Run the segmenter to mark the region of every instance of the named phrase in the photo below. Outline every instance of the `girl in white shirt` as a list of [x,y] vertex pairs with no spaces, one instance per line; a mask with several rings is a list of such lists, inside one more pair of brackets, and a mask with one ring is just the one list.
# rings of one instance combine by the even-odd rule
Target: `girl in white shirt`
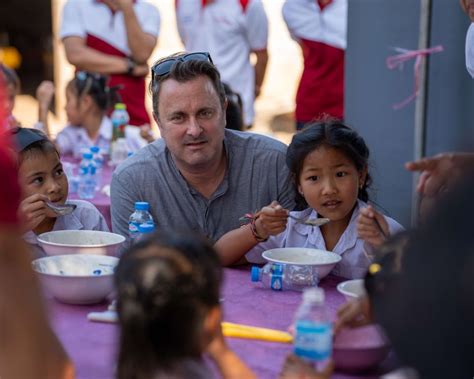
[[[247,261],[254,263],[263,263],[262,253],[266,250],[279,247],[306,247],[332,251],[342,258],[332,273],[347,278],[362,278],[371,262],[371,252],[374,247],[382,244],[388,236],[403,229],[396,221],[381,214],[367,204],[368,198],[367,190],[371,180],[368,170],[369,151],[364,141],[356,132],[340,122],[335,120],[312,123],[294,136],[287,152],[287,162],[297,190],[297,204],[308,208],[302,211],[290,212],[282,207],[275,201],[263,208],[251,218],[251,223],[226,234],[215,244],[224,264],[231,264],[239,260],[245,254]],[[298,218],[329,218],[330,222],[320,227],[315,227],[297,223],[294,219],[288,218],[289,214]]]
[[[77,158],[81,157],[83,151],[89,151],[90,146],[98,146],[104,155],[109,153],[112,134],[112,123],[106,112],[120,99],[115,89],[107,86],[107,76],[83,71],[79,71],[66,87],[66,112],[69,124],[57,135],[56,144],[62,155],[72,155]],[[140,128],[127,127],[125,132],[129,150],[133,152],[146,145],[146,141],[140,137]]]

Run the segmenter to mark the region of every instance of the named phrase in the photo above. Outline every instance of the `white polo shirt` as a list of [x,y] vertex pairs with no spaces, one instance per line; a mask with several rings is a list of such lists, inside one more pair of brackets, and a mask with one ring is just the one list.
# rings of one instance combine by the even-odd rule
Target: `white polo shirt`
[[347,0],[334,0],[321,11],[320,7],[316,0],[286,0],[283,6],[282,11],[283,16],[292,37],[297,40],[304,39],[324,43],[331,46],[342,49],[346,49],[347,9]]
[[[60,31],[60,39],[73,36],[83,38],[87,46],[105,54],[120,57],[127,57],[131,55],[127,40],[127,34],[124,20],[123,12],[112,12],[108,6],[97,0],[68,0],[64,6]],[[130,124],[139,126],[151,122],[145,106],[145,77],[135,77],[124,73],[110,75],[109,86],[120,86],[119,92],[123,103],[125,103],[130,117]],[[137,0],[134,4],[134,10],[140,26],[143,31],[155,37],[159,35],[160,21],[160,15],[158,9],[147,1]]]
[[474,78],[474,23],[471,23],[471,24],[468,30],[466,38],[466,49],[465,53],[466,57],[466,66],[467,70],[472,77]]
[[245,124],[252,124],[254,117],[254,105],[255,76],[254,67],[250,64],[249,56],[252,51],[266,50],[267,46],[268,34],[268,21],[261,0],[215,0],[204,6],[202,0],[176,0],[176,10],[178,31],[187,51],[191,52],[200,51],[209,51],[214,63],[220,72],[222,81],[228,84],[236,92],[240,94],[243,102]]

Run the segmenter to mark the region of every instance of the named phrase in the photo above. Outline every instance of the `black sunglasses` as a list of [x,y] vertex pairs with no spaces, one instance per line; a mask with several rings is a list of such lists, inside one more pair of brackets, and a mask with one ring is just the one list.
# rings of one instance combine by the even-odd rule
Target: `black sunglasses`
[[168,58],[158,62],[151,68],[152,74],[152,83],[156,77],[160,77],[165,75],[169,73],[176,62],[184,62],[194,60],[211,62],[209,63],[213,64],[212,58],[208,52],[195,52],[177,56]]

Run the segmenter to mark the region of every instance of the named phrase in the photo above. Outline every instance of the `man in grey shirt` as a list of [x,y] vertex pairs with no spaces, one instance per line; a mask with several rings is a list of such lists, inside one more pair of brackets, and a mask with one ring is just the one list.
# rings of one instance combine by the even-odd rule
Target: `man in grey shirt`
[[276,200],[283,207],[291,210],[294,206],[294,192],[285,162],[286,146],[271,138],[250,133],[240,132],[225,129],[225,113],[227,102],[219,74],[208,53],[190,53],[163,58],[153,66],[151,88],[153,96],[153,110],[162,138],[140,150],[116,169],[111,183],[112,223],[114,232],[128,237],[128,221],[136,201],[147,201],[158,230],[192,230],[202,233],[215,242],[225,233],[239,227],[239,218],[250,212],[254,212]]

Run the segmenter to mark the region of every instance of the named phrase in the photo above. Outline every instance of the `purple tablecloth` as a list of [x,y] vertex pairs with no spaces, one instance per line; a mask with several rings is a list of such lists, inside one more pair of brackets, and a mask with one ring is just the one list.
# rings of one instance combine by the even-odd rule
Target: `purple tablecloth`
[[[51,298],[48,302],[53,327],[74,363],[76,367],[78,379],[110,379],[114,378],[115,356],[115,351],[117,347],[117,325],[89,322],[86,317],[88,312],[106,310],[107,304],[92,306],[76,306],[60,304]],[[250,282],[249,267],[235,269],[225,269],[225,279],[222,294],[225,321],[282,330],[286,330],[292,321],[294,313],[301,300],[301,293],[289,291],[285,292],[277,292],[262,288],[260,283],[255,284]],[[228,342],[231,347],[251,368],[261,378],[276,378],[281,368],[285,356],[291,352],[291,345],[287,344],[233,338],[229,338]],[[328,277],[321,281],[321,285],[326,291],[327,305],[334,316],[337,309],[344,301],[343,296],[338,293],[335,287],[342,279],[334,277]],[[338,379],[347,378],[357,378],[336,373],[333,377]],[[377,374],[358,376],[358,378],[377,378]],[[378,372],[386,371],[379,368]]]

